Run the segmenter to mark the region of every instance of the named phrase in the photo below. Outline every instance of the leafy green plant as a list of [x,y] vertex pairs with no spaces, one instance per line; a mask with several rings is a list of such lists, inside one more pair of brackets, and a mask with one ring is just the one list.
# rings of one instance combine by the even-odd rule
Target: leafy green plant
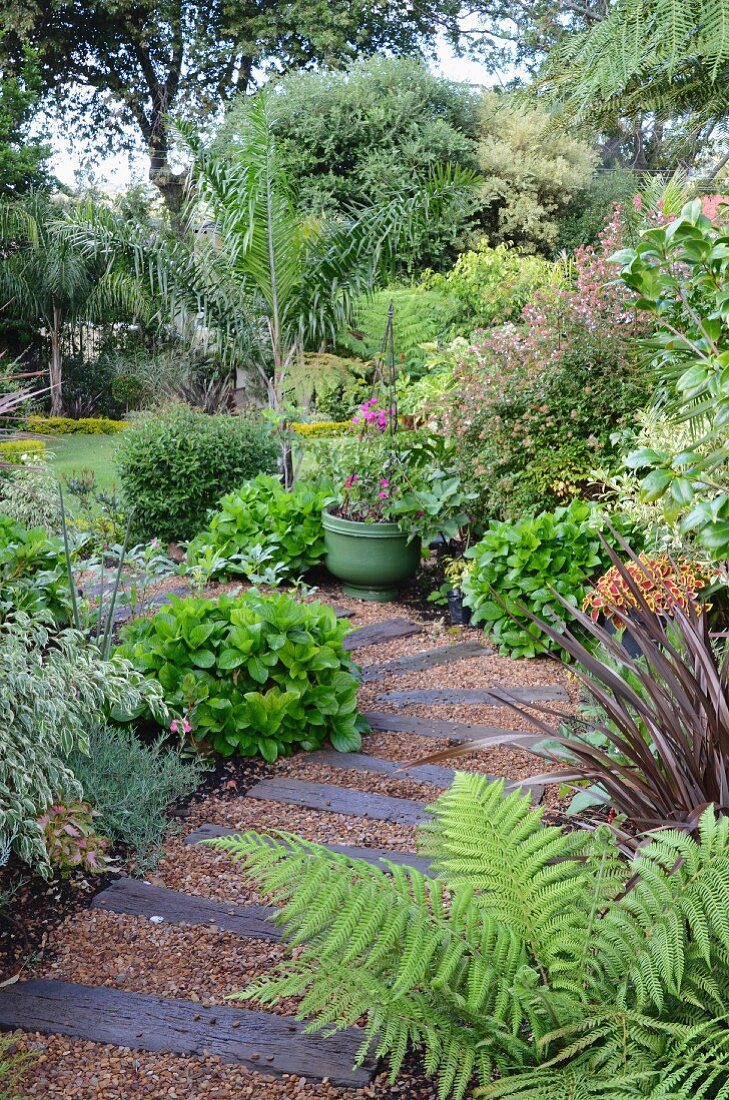
[[610,562],[600,538],[600,531],[606,528],[604,515],[593,505],[576,499],[568,506],[514,522],[492,521],[480,542],[466,552],[473,563],[463,579],[464,604],[472,609],[472,623],[481,623],[501,653],[524,657],[532,657],[558,647],[556,643],[536,625],[527,611],[544,618],[561,611],[560,598],[575,608],[580,604],[587,590],[589,578],[605,571]]
[[319,469],[335,487],[328,510],[334,514],[356,522],[375,523],[396,522],[410,538],[431,539],[440,534],[447,538],[456,538],[462,526],[468,522],[467,506],[473,495],[466,492],[453,468],[455,459],[449,441],[427,431],[408,431],[397,428],[389,393],[382,403],[374,396],[362,404],[352,422],[357,428],[358,436],[338,441],[338,446],[319,451]]
[[264,552],[269,551],[270,563],[278,566],[280,577],[296,577],[321,561],[324,555],[324,535],[321,516],[329,495],[326,486],[313,485],[307,480],[298,481],[291,490],[286,490],[278,479],[262,474],[222,498],[206,529],[188,547],[188,560],[194,567],[211,549],[225,559],[218,572],[250,576],[251,571],[260,567],[261,561],[251,561],[250,549],[257,546]]
[[535,256],[525,256],[512,246],[503,243],[492,248],[485,237],[475,247],[461,253],[452,269],[446,273],[426,276],[425,285],[446,294],[457,306],[452,318],[453,327],[465,333],[518,319],[521,311],[537,290],[560,280],[561,270],[559,265]]
[[[57,480],[41,453],[22,459],[22,452],[11,466],[0,470],[0,513],[27,528],[41,527],[51,536],[59,535],[61,528]],[[0,465],[5,460],[0,453]]]
[[438,1076],[438,1097],[459,1100],[475,1087],[477,1096],[546,1100],[722,1097],[729,1086],[729,1041],[726,1034],[727,948],[729,944],[724,899],[729,887],[729,818],[716,816],[712,805],[702,811],[696,840],[676,831],[660,832],[630,860],[623,859],[607,826],[593,833],[544,825],[521,791],[504,797],[504,781],[458,772],[451,788],[434,803],[432,821],[421,830],[421,850],[434,859],[437,878],[392,863],[385,871],[288,834],[267,837],[252,833],[211,842],[244,863],[246,873],[282,907],[275,920],[296,948],[295,955],[238,996],[268,1006],[295,996],[300,1017],[328,1033],[366,1019],[359,1059],[370,1049],[389,1059],[391,1080],[396,1078],[409,1046],[422,1049],[425,1072]]
[[120,543],[124,538],[129,521],[116,490],[108,491],[99,488],[95,471],[86,466],[64,477],[67,493],[73,498],[75,505],[71,515],[65,514],[65,522],[80,553],[84,555],[104,551],[115,543]]
[[42,433],[46,435],[89,434],[93,435],[118,433],[129,427],[129,421],[111,419],[107,417],[84,417],[76,418],[61,416],[47,416],[33,415],[26,418],[25,425],[27,431]]
[[276,467],[276,447],[265,424],[251,419],[227,415],[211,416],[183,406],[175,406],[164,412],[142,417],[123,435],[117,460],[124,499],[134,510],[133,537],[141,541],[157,538],[166,541],[190,539],[204,528],[208,512],[223,494],[260,472],[272,472]]
[[[288,70],[277,86],[277,152],[306,214],[345,214],[372,202],[372,195],[386,195],[426,183],[435,165],[449,163],[475,169],[479,95],[469,84],[445,79],[433,72],[415,50],[389,51],[376,53],[370,47],[356,52],[360,55],[340,67],[320,66],[305,72]],[[427,230],[399,242],[399,261],[408,268],[443,265],[465,234],[464,217],[456,210],[439,210]],[[217,141],[233,148],[251,102],[241,99],[232,101]]]
[[134,670],[129,663],[119,658],[107,661],[75,631],[65,630],[52,636],[45,624],[20,614],[0,627],[0,846],[0,852],[15,851],[20,858],[46,876],[51,872],[38,818],[55,802],[73,803],[82,797],[82,790],[66,761],[74,748],[83,753],[88,751],[90,732],[104,715],[127,717],[146,707],[165,722],[167,713],[160,688]]
[[307,750],[318,749],[327,738],[340,751],[357,750],[365,724],[357,712],[357,680],[354,665],[341,645],[348,629],[329,608],[319,603],[303,604],[284,594],[263,596],[253,590],[237,598],[173,600],[169,609],[146,621],[138,621],[125,627],[119,655],[131,660],[137,669],[158,679],[168,706],[187,712],[195,738],[208,742],[225,757],[237,752],[245,756],[261,755],[271,763],[298,745]]
[[8,440],[0,440],[0,464],[21,465],[45,461],[47,445],[43,439],[10,439]]
[[365,360],[376,359],[380,353],[390,304],[394,305],[394,328],[399,370],[417,376],[423,372],[427,353],[426,346],[448,331],[456,310],[456,304],[443,289],[415,285],[411,286],[395,286],[379,291],[356,304],[353,321],[339,337],[339,342],[357,356]]
[[0,614],[21,610],[33,615],[49,614],[57,624],[69,624],[71,617],[72,599],[64,557],[63,542],[59,539],[51,536],[41,527],[28,529],[6,516],[0,515]]
[[[588,788],[580,796],[580,806],[609,804],[627,818],[633,830],[645,830],[675,825],[691,831],[706,804],[713,803],[726,814],[729,783],[729,738],[725,716],[729,713],[729,652],[720,658],[714,650],[704,609],[685,588],[682,601],[677,601],[671,577],[664,581],[661,602],[650,587],[636,579],[640,559],[619,541],[629,560],[624,562],[610,549],[611,566],[619,580],[619,591],[606,609],[614,625],[622,631],[622,642],[588,615],[559,598],[572,623],[569,628],[525,611],[531,621],[575,661],[575,673],[593,706],[575,727],[554,728],[548,719],[538,718],[539,706],[529,720],[541,734],[538,751],[559,763],[563,770],[554,772],[550,779]],[[623,835],[625,844],[635,844],[640,838],[634,832]],[[626,635],[640,652],[636,658],[625,646]],[[527,719],[527,713],[513,700],[507,704]],[[593,643],[589,646],[577,633],[577,629]],[[527,749],[534,740],[526,737]],[[631,599],[626,607],[624,593]],[[671,615],[663,613],[670,604]]]
[[703,213],[700,199],[685,205],[678,219],[645,230],[636,248],[618,251],[612,259],[622,265],[622,280],[635,294],[635,309],[650,313],[658,330],[649,345],[655,368],[668,395],[670,411],[678,422],[692,421],[693,438],[686,447],[658,449],[643,446],[628,457],[627,466],[641,471],[643,499],[663,502],[669,520],[681,519],[682,532],[691,534],[716,560],[726,557],[729,546],[729,485],[727,481],[729,386],[725,372],[729,356],[729,332],[726,321],[726,282],[729,271],[729,222],[724,208],[720,206],[716,224]]
[[75,802],[71,804],[54,803],[39,817],[38,824],[42,832],[43,842],[51,865],[66,877],[74,870],[82,870],[88,873],[102,873],[110,868],[110,860],[107,854],[111,842],[96,831],[94,818],[98,816],[87,803]]
[[142,743],[131,728],[101,724],[90,732],[88,753],[74,751],[67,762],[83,789],[84,797],[95,809],[99,828],[105,835],[127,847],[133,853],[137,870],[143,873],[154,865],[159,853],[159,846],[168,824],[166,810],[171,803],[192,793],[201,784],[207,765],[198,757],[183,757],[160,740],[151,745]]
[[592,487],[591,471],[598,465],[611,463],[619,454],[613,438],[616,432],[632,424],[635,413],[647,403],[655,387],[652,372],[638,353],[638,338],[647,332],[646,320],[630,312],[628,291],[615,283],[614,266],[607,260],[623,240],[622,221],[616,212],[595,247],[580,249],[555,284],[536,288],[517,321],[479,333],[460,352],[454,372],[454,384],[448,386],[443,427],[455,440],[460,473],[466,486],[478,492],[478,505],[473,510],[475,520],[519,518],[527,511],[551,509],[579,495],[587,495]]

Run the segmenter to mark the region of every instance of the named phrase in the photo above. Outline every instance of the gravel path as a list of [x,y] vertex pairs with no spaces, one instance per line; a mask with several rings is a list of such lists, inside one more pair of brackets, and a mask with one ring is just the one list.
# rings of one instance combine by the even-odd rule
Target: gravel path
[[[154,923],[146,918],[90,909],[66,918],[28,976],[63,980],[194,1001],[204,1005],[221,1004],[227,995],[246,986],[285,956],[283,945],[245,939],[210,927]],[[409,1059],[408,1069],[393,1087],[380,1075],[365,1089],[347,1089],[296,1077],[275,1078],[210,1058],[153,1054],[65,1038],[18,1034],[18,1045],[36,1051],[38,1059],[27,1075],[26,1096],[75,1100],[281,1100],[289,1098],[328,1100],[434,1099],[437,1091],[421,1074],[416,1054]],[[229,782],[220,789],[188,804],[170,833],[160,862],[149,882],[226,903],[266,903],[226,854],[204,845],[185,845],[184,836],[208,822],[237,830],[292,830],[314,841],[414,852],[416,831],[410,827],[265,801],[246,800],[244,791]],[[487,688],[495,683],[528,686],[559,683],[576,699],[576,684],[567,669],[550,660],[514,661],[495,655],[478,632],[447,629],[442,623],[429,621],[419,635],[369,647],[354,655],[361,665],[376,664],[467,640],[483,643],[483,656],[401,675],[388,674],[361,686],[360,708],[479,724],[528,729],[528,724],[507,707],[467,706],[397,709],[374,701],[384,692],[425,688]],[[299,753],[266,772],[430,803],[439,794],[439,787],[414,780],[322,765]],[[517,779],[541,770],[540,762],[521,750],[503,746],[469,754],[447,765]],[[446,741],[400,733],[376,733],[365,736],[362,752],[404,764],[446,747]],[[379,605],[350,600],[334,586],[319,590],[314,597],[353,611],[352,628],[398,617],[414,620],[413,610],[396,604]],[[551,813],[562,808],[556,787],[548,787],[544,802]],[[280,1014],[294,1013],[294,1003],[277,1007]]]

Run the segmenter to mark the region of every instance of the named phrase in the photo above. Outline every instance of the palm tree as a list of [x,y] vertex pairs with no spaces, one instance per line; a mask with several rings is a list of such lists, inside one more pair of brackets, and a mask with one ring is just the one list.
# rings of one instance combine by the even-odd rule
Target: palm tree
[[477,177],[464,169],[448,166],[434,174],[429,184],[387,201],[358,209],[336,219],[302,217],[297,209],[296,197],[276,156],[276,91],[263,90],[252,101],[234,154],[224,158],[206,149],[188,126],[177,130],[192,156],[185,221],[188,232],[181,236],[161,230],[155,235],[121,220],[112,211],[90,206],[76,218],[74,242],[84,248],[125,257],[165,306],[167,316],[214,341],[219,354],[230,363],[252,362],[274,412],[283,414],[285,384],[291,371],[302,364],[304,350],[328,344],[350,316],[355,299],[395,273],[399,249],[423,237],[429,224],[453,205],[469,214]]
[[0,269],[0,297],[7,305],[8,315],[33,326],[49,343],[49,375],[52,415],[63,412],[63,355],[64,337],[72,327],[84,322],[103,323],[124,317],[143,308],[139,284],[124,278],[124,273],[102,258],[85,253],[74,244],[63,216],[66,212],[62,203],[44,192],[33,192],[21,199],[0,205],[0,241],[4,247]]

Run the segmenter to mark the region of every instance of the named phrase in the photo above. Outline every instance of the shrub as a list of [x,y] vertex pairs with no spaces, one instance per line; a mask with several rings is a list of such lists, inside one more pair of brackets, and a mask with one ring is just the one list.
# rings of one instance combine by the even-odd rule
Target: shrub
[[[639,607],[639,602],[644,600],[651,611],[660,614],[671,614],[676,606],[686,611],[701,590],[708,587],[712,579],[712,572],[706,565],[685,559],[672,560],[665,556],[653,559],[642,553],[637,559],[625,562],[620,567],[613,565],[597,581],[582,603],[582,611],[589,611],[592,622],[597,622],[601,614],[608,619],[613,618],[615,610],[628,614]],[[634,591],[637,586],[639,594]]]
[[357,712],[355,667],[341,644],[349,626],[337,620],[332,609],[318,603],[303,605],[283,594],[263,596],[251,591],[240,598],[221,597],[219,601],[199,599],[173,600],[170,608],[150,620],[134,622],[124,629],[124,643],[119,652],[141,671],[158,678],[169,706],[187,712],[195,737],[205,740],[224,756],[261,754],[270,763],[299,746],[310,751],[320,747],[327,737],[338,751],[352,751],[360,747],[360,730],[365,726]]
[[[569,726],[553,727],[554,711],[536,705],[530,714],[514,700],[509,705],[539,731],[537,751],[565,769],[551,772],[549,780],[577,785],[581,809],[591,804],[608,805],[627,819],[630,828],[618,830],[624,847],[638,847],[649,829],[672,828],[694,831],[704,807],[713,803],[722,813],[727,814],[726,790],[729,785],[729,750],[726,733],[726,715],[729,708],[729,665],[714,649],[704,608],[691,599],[683,608],[674,600],[670,617],[653,608],[654,598],[633,584],[631,566],[613,552],[610,556],[622,587],[631,587],[636,606],[626,609],[616,600],[610,609],[610,618],[625,627],[624,642],[565,601],[560,601],[570,621],[569,629],[535,615],[531,617],[540,630],[575,661],[575,673],[591,705]],[[535,737],[515,735],[515,743],[534,744]],[[670,581],[661,602],[668,606],[672,597]],[[638,652],[637,657],[625,646],[626,635]],[[445,755],[458,756],[458,749]]]
[[637,410],[645,404],[653,387],[650,371],[639,360],[636,341],[646,330],[645,323],[629,310],[626,291],[610,282],[615,274],[607,259],[620,237],[620,225],[617,215],[602,235],[600,247],[579,249],[575,256],[574,273],[561,284],[536,291],[517,324],[508,324],[477,336],[459,358],[445,421],[447,429],[456,437],[463,478],[480,494],[476,519],[509,518],[561,504],[590,484],[592,469],[616,457],[614,434],[631,423]]
[[254,546],[270,554],[270,563],[277,566],[281,577],[297,577],[323,559],[325,551],[322,511],[328,498],[327,490],[302,481],[297,482],[290,492],[274,477],[262,474],[226,496],[219,502],[219,510],[212,516],[208,528],[193,541],[188,550],[189,561],[193,566],[210,547],[227,563],[220,571],[249,576],[249,555]]
[[[467,84],[446,79],[433,73],[421,57],[372,56],[354,59],[345,66],[304,72],[290,71],[278,82],[276,102],[276,150],[302,210],[318,215],[344,213],[372,202],[372,196],[404,192],[424,182],[439,165],[477,168],[475,137],[478,131],[479,95]],[[432,211],[422,229],[404,245],[399,258],[408,267],[412,264],[435,266],[451,255],[463,232],[463,216]],[[245,126],[251,104],[242,96],[232,102],[217,142],[234,153],[238,135]]]
[[466,553],[473,562],[462,583],[465,604],[472,609],[472,623],[484,623],[484,630],[503,655],[531,657],[555,648],[555,644],[536,627],[520,605],[542,618],[548,618],[554,613],[561,617],[560,597],[576,608],[584,598],[589,578],[604,571],[610,560],[598,534],[604,526],[604,519],[594,505],[576,499],[568,506],[515,522],[492,521],[481,541]]
[[0,442],[0,463],[8,463],[14,465],[20,465],[29,460],[40,460],[44,458],[47,446],[45,441],[34,439],[23,439],[21,440],[5,440]]
[[383,335],[387,325],[389,305],[394,306],[393,327],[396,354],[401,371],[418,376],[423,372],[427,351],[425,347],[447,332],[457,311],[457,303],[443,289],[426,286],[392,286],[360,301],[355,307],[354,322],[340,336],[341,343],[357,356],[365,360],[376,359],[382,352]]
[[133,713],[144,704],[162,718],[166,713],[158,686],[148,682],[127,663],[119,659],[106,661],[74,631],[63,631],[52,640],[45,625],[21,615],[0,628],[0,850],[7,856],[12,850],[47,877],[51,872],[38,818],[55,802],[73,803],[82,797],[82,789],[65,760],[74,749],[87,752],[90,732],[105,712]]
[[264,423],[235,416],[210,416],[183,406],[176,406],[166,411],[141,418],[123,436],[117,462],[124,497],[129,507],[134,508],[133,537],[140,542],[156,537],[168,541],[190,539],[205,527],[207,514],[222,495],[260,472],[274,472],[276,465],[277,449]]
[[554,253],[559,235],[559,215],[567,209],[574,195],[585,188],[592,179],[597,159],[595,153],[588,143],[554,127],[552,115],[543,106],[526,104],[499,92],[489,91],[482,98],[481,139],[479,145],[479,166],[483,175],[482,200],[488,206],[481,221],[490,240],[515,242],[522,252]]
[[345,434],[351,430],[351,421],[319,421],[307,423],[301,422],[296,422],[291,425],[295,433],[306,438],[315,438],[328,437]]
[[78,869],[88,873],[101,873],[108,869],[110,861],[106,853],[110,845],[109,840],[99,835],[95,827],[94,818],[98,816],[88,804],[78,802],[68,805],[55,803],[46,809],[37,822],[42,831],[44,845],[51,865],[59,870],[64,877]]
[[558,278],[560,266],[537,257],[521,255],[513,246],[502,244],[492,248],[485,237],[474,248],[463,252],[449,272],[442,274],[432,274],[425,279],[426,285],[447,294],[451,302],[458,303],[451,319],[453,327],[468,334],[477,328],[485,328],[517,320],[521,311],[536,291]]
[[42,462],[31,462],[27,466],[19,464],[0,471],[0,513],[27,528],[41,527],[50,535],[59,535],[62,530],[62,524],[58,481],[48,466]]
[[729,1090],[729,1045],[726,1032],[726,1001],[729,984],[725,898],[729,890],[729,818],[716,817],[711,805],[701,813],[697,840],[671,829],[652,836],[632,859],[623,859],[607,827],[591,833],[546,825],[521,791],[504,797],[504,781],[458,772],[452,787],[435,802],[432,824],[421,829],[421,850],[435,860],[437,879],[394,864],[386,870],[287,834],[274,838],[251,833],[212,842],[244,863],[247,875],[281,907],[275,919],[297,951],[238,996],[266,1007],[296,998],[300,1018],[327,1034],[366,1020],[359,1055],[370,1049],[389,1059],[391,1081],[397,1077],[408,1049],[415,1047],[427,1073],[436,1075],[440,1100],[470,1095],[517,1100],[610,1100],[719,1098]]
[[627,459],[628,466],[641,471],[642,496],[649,502],[660,501],[670,522],[680,521],[680,530],[696,540],[716,561],[726,558],[729,551],[729,481],[726,474],[729,443],[726,412],[729,402],[729,387],[725,366],[729,352],[729,329],[726,322],[724,290],[729,272],[729,251],[726,246],[729,223],[725,205],[714,211],[717,224],[703,213],[701,199],[685,204],[679,217],[667,224],[656,224],[644,232],[637,248],[620,251],[612,259],[622,265],[621,276],[624,284],[637,296],[633,304],[640,317],[650,313],[659,332],[649,347],[668,411],[680,426],[689,421],[693,438],[684,446],[678,439],[663,448],[642,447]]
[[68,624],[71,614],[71,596],[63,544],[59,538],[52,537],[42,528],[27,529],[6,516],[0,515],[0,618],[3,612],[21,610],[34,615],[47,614],[58,624]]
[[81,785],[86,799],[98,813],[98,827],[103,834],[128,847],[134,854],[137,870],[142,872],[154,866],[159,845],[168,824],[165,811],[171,803],[192,793],[201,783],[205,768],[201,760],[193,758],[183,759],[178,752],[164,746],[161,740],[152,745],[144,745],[128,727],[100,726],[91,732],[88,753],[74,752],[67,762]]
[[53,435],[78,434],[112,434],[120,432],[130,426],[128,421],[114,420],[107,417],[89,417],[75,418],[59,416],[42,416],[34,415],[26,418],[25,427],[27,431]]

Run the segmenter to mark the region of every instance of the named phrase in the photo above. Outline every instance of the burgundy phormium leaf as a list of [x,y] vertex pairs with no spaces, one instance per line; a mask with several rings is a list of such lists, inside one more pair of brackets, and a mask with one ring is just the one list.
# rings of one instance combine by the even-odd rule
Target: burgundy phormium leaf
[[[525,734],[513,736],[513,744],[560,765],[560,770],[531,777],[525,783],[561,782],[577,787],[595,785],[637,833],[669,826],[694,830],[701,811],[712,802],[722,813],[729,813],[729,655],[719,662],[712,648],[706,614],[689,593],[683,608],[674,605],[671,617],[661,616],[648,605],[634,574],[639,560],[621,537],[612,533],[632,564],[631,569],[606,545],[621,584],[633,597],[629,616],[619,608],[611,609],[613,623],[623,625],[641,652],[633,658],[619,639],[554,593],[573,621],[572,628],[539,619],[523,606],[520,610],[574,659],[574,671],[590,699],[600,707],[601,718],[587,723],[587,732],[570,731],[547,720],[569,718],[548,707],[533,704],[528,708],[504,694],[504,703],[543,735],[538,745]],[[428,756],[417,763],[454,759],[490,743],[487,738]],[[575,631],[574,625],[599,645],[591,652]]]

